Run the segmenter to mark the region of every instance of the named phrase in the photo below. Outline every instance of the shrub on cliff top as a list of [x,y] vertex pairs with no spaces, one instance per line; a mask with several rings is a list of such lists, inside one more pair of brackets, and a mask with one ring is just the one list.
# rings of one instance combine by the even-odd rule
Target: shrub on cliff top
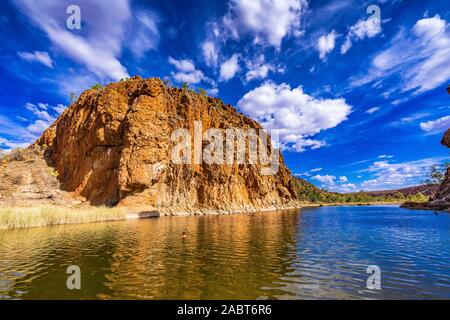
[[70,98],[70,103],[74,103],[77,99],[77,97],[75,93],[71,92],[70,95],[69,100]]
[[104,87],[100,84],[96,84],[92,86],[91,89],[95,89],[99,90],[103,88]]

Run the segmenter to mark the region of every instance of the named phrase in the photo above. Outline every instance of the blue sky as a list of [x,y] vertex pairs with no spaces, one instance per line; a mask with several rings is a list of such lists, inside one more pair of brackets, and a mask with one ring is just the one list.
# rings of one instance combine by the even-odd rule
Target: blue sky
[[[450,96],[445,92],[450,80],[450,8],[447,1],[373,1],[240,0],[218,1],[204,0],[186,1],[164,0],[142,1],[114,0],[108,1],[80,0],[9,0],[0,2],[0,148],[8,149],[29,144],[47,127],[69,103],[70,92],[77,94],[97,83],[103,84],[133,75],[165,78],[178,87],[185,80],[194,88],[203,88],[257,120],[269,129],[279,129],[286,162],[293,173],[322,187],[336,191],[379,190],[420,184],[428,166],[448,161],[448,152],[439,142],[445,129],[450,127]],[[81,11],[81,29],[70,30],[65,23],[70,15],[66,11],[69,5],[78,5]],[[371,5],[377,5],[380,13],[379,19],[366,9]]]

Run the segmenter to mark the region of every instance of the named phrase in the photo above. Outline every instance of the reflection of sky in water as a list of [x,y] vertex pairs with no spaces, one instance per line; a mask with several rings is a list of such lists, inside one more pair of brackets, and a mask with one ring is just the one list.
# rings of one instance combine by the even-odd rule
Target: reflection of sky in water
[[[294,211],[248,215],[189,217],[168,217],[159,219],[8,231],[0,231],[0,298],[32,298],[137,299],[249,299],[280,298],[287,299],[310,298],[361,298],[366,299],[389,298],[450,298],[450,214],[435,216],[432,212],[412,211],[387,206],[383,207],[328,207],[305,209],[300,213]],[[69,291],[66,287],[66,268],[73,264],[81,266],[82,291]],[[366,290],[367,265],[380,265],[382,291]],[[183,241],[181,234],[184,230],[188,235]]]

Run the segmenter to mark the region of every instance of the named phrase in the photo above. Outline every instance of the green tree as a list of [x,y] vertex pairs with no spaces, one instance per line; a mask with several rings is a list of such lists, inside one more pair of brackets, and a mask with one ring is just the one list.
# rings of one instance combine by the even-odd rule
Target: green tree
[[182,84],[182,88],[184,91],[189,90],[189,84],[186,82],[185,82]]
[[429,197],[422,194],[423,193],[418,192],[417,194],[413,195],[409,195],[407,198],[408,201],[411,202],[425,202],[429,201]]
[[405,195],[402,193],[398,191],[394,194],[394,198],[399,200],[403,200],[405,199]]
[[170,79],[166,78],[164,78],[163,83],[166,88],[170,88],[171,86],[171,84]]
[[74,103],[77,99],[77,97],[75,93],[71,92],[70,95],[70,103]]
[[449,163],[445,163],[445,164],[440,166],[436,165],[432,166],[426,176],[426,177],[423,182],[428,185],[436,185],[436,184],[440,185],[444,181],[445,175],[446,172],[450,165]]

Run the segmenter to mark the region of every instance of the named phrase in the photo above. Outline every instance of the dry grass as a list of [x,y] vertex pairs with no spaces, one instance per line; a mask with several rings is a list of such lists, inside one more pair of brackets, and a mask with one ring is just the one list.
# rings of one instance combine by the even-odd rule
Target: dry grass
[[14,229],[56,225],[88,223],[93,222],[118,221],[126,218],[126,208],[110,208],[102,207],[81,209],[48,206],[46,207],[20,208],[0,208],[0,229]]

